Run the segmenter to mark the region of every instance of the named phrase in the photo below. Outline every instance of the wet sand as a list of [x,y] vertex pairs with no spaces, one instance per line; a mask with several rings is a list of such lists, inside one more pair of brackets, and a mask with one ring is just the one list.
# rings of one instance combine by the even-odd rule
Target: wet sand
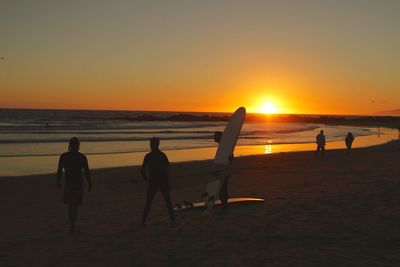
[[[282,153],[236,158],[229,186],[231,197],[255,197],[266,198],[263,204],[230,207],[226,213],[217,208],[211,217],[205,216],[200,212],[194,211],[176,213],[177,223],[171,226],[161,194],[157,194],[146,227],[142,228],[139,223],[145,198],[145,183],[141,180],[138,167],[130,167],[93,170],[93,192],[85,194],[78,221],[81,232],[73,235],[68,234],[66,209],[62,202],[62,192],[57,190],[54,175],[46,175],[0,178],[0,212],[1,216],[0,241],[0,266],[397,266],[400,261],[400,143],[394,142],[375,147],[355,149],[349,158],[344,150],[328,150],[324,159],[315,158],[313,152]],[[171,178],[173,202],[198,201],[204,188],[204,178],[197,177]],[[203,170],[208,161],[175,164],[182,173]]]

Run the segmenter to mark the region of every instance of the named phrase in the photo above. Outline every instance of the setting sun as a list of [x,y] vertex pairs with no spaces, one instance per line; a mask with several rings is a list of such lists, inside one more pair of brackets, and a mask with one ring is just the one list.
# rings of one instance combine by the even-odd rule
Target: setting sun
[[266,114],[275,114],[279,111],[278,110],[274,103],[272,102],[267,102],[263,104],[260,109],[260,112]]

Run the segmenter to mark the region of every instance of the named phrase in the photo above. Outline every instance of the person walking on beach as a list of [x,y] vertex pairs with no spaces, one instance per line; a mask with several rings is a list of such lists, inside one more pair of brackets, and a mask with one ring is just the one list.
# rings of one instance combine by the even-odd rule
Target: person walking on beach
[[168,172],[169,161],[167,157],[163,152],[159,150],[159,146],[160,140],[154,137],[150,139],[150,144],[151,152],[145,155],[143,163],[141,169],[141,174],[144,180],[148,183],[147,192],[147,197],[143,213],[142,221],[142,225],[145,225],[146,219],[149,213],[151,206],[153,200],[156,192],[160,189],[163,196],[172,222],[176,221],[175,220],[169,191],[169,185]]
[[350,156],[353,140],[354,142],[354,137],[352,133],[350,132],[349,132],[346,137],[345,139],[345,143],[347,148],[347,152]]
[[78,216],[78,211],[79,207],[82,203],[84,186],[83,183],[83,174],[84,174],[88,184],[88,192],[91,192],[92,186],[91,176],[86,156],[79,152],[80,143],[78,137],[72,137],[69,142],[68,152],[62,154],[59,159],[57,174],[57,185],[58,189],[62,190],[61,181],[63,170],[65,171],[65,182],[63,198],[64,203],[68,206],[68,215],[70,223],[70,233],[73,233],[77,231],[75,224]]
[[316,137],[317,151],[316,149],[315,156],[317,157],[319,153],[320,150],[321,152],[321,156],[324,157],[325,146],[326,142],[324,132],[322,129],[319,134]]
[[[220,189],[219,195],[223,209],[225,209],[227,208],[228,200],[228,186],[230,174],[229,172],[224,178],[223,182]],[[219,131],[215,132],[214,133],[214,141],[219,144],[223,134]],[[230,162],[229,162],[231,165],[234,158],[234,157],[232,154],[229,159]]]

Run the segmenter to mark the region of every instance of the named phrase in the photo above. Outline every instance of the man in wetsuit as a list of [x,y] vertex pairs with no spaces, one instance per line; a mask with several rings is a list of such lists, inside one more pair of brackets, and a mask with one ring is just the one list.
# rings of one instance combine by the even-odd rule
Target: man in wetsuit
[[154,137],[150,139],[150,144],[151,152],[145,155],[141,170],[141,174],[144,180],[148,183],[147,192],[147,197],[143,213],[142,221],[142,225],[144,225],[149,212],[156,192],[160,190],[163,196],[172,222],[175,222],[172,205],[169,192],[169,183],[167,171],[168,171],[169,161],[167,157],[163,152],[159,150],[159,142],[160,142],[158,138]]
[[63,169],[65,172],[65,182],[63,199],[65,204],[68,205],[68,215],[70,222],[70,233],[73,233],[77,231],[75,224],[78,214],[78,207],[82,204],[83,194],[83,172],[88,184],[88,192],[91,192],[92,186],[91,177],[86,156],[79,152],[80,143],[78,138],[74,137],[70,139],[69,144],[68,152],[64,153],[60,156],[57,174],[57,187],[61,190],[61,180]]
[[[230,174],[229,172],[224,178],[223,182],[220,189],[219,195],[223,209],[225,209],[227,208],[228,200],[228,185]],[[219,144],[221,140],[223,134],[219,131],[215,132],[214,133],[214,141]],[[229,164],[231,165],[234,158],[234,157],[232,154],[229,158]]]

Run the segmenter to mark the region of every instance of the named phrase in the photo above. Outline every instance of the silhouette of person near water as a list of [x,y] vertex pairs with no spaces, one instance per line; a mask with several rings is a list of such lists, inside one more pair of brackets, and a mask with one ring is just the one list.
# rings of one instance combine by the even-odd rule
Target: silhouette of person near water
[[61,181],[62,175],[64,170],[65,185],[64,186],[63,200],[66,205],[68,205],[68,215],[70,223],[70,234],[78,231],[75,224],[78,216],[78,211],[79,207],[82,203],[84,186],[83,179],[84,174],[88,184],[88,192],[91,192],[92,186],[91,176],[86,156],[79,152],[80,144],[79,139],[75,137],[72,137],[69,142],[68,152],[62,154],[59,159],[57,174],[57,185],[58,189],[62,190]]
[[150,210],[152,202],[157,191],[160,190],[163,196],[172,222],[175,221],[172,204],[170,198],[168,172],[169,161],[167,157],[163,152],[159,150],[159,146],[160,140],[154,137],[150,139],[150,144],[151,152],[145,155],[141,170],[141,174],[144,180],[148,183],[147,190],[147,197],[143,213],[142,221],[142,225],[145,225],[146,220]]
[[398,128],[398,138],[400,141],[400,125]]
[[318,158],[319,152],[321,152],[321,156],[324,157],[324,156],[326,141],[325,137],[324,132],[322,129],[319,134],[316,136],[316,140],[317,148],[315,154],[316,158],[317,156]]
[[398,141],[399,145],[398,150],[400,150],[400,125],[398,128]]
[[349,132],[346,137],[345,139],[345,143],[347,148],[347,152],[350,156],[353,140],[354,142],[354,137],[352,133],[350,132]]
[[[224,178],[223,182],[220,189],[219,195],[223,209],[226,209],[227,207],[229,195],[228,197],[228,186],[230,174],[229,172]],[[219,144],[223,134],[219,131],[218,131],[214,133],[214,141]],[[232,154],[229,159],[231,165],[234,158],[234,157]]]

